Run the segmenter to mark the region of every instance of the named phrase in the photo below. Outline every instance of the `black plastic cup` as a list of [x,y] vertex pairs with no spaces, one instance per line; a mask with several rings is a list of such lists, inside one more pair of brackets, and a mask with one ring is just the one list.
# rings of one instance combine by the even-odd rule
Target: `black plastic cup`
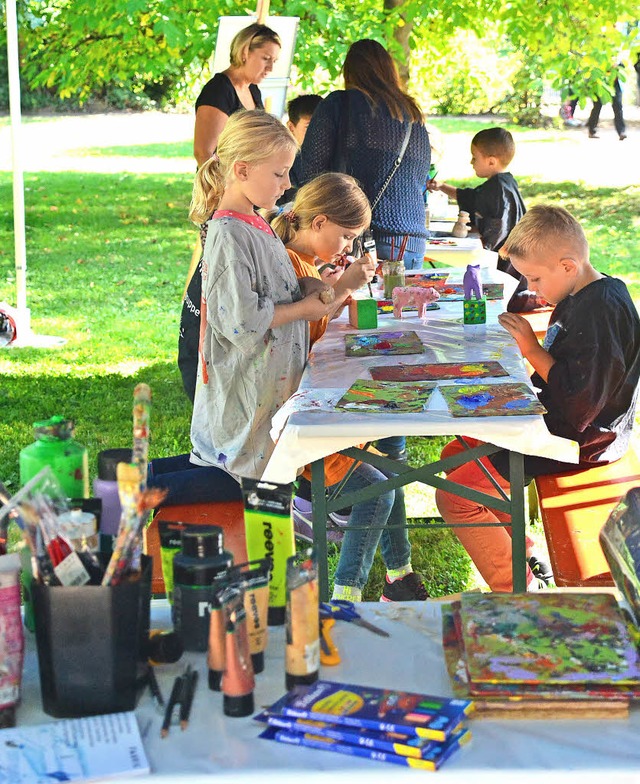
[[139,678],[146,669],[146,651],[150,631],[151,557],[142,556],[142,578],[112,586],[81,586],[77,587],[47,586],[33,582],[32,588],[35,616],[35,626],[43,710],[53,717],[69,718],[132,710],[137,703]]

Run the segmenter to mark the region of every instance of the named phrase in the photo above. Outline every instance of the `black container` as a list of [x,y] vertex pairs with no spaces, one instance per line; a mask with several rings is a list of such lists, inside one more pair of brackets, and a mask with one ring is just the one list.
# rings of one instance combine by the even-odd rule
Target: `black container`
[[220,586],[214,584],[215,580],[233,564],[233,555],[223,549],[223,530],[219,526],[207,525],[199,525],[186,527],[181,535],[182,550],[174,556],[173,565],[174,586],[172,611],[174,627],[181,639],[185,650],[203,652],[208,650],[210,618],[210,607]]
[[136,706],[138,677],[146,670],[146,649],[150,630],[151,558],[143,555],[141,579],[107,587],[86,585],[77,587],[49,586],[33,583],[32,590],[35,614],[35,626],[43,710],[53,717],[77,717],[131,710]]

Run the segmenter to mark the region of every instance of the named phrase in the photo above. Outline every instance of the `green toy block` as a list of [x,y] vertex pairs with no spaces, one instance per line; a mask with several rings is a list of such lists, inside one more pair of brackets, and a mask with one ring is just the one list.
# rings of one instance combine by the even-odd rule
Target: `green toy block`
[[463,302],[463,324],[486,324],[486,296],[481,299],[465,299]]
[[349,321],[352,327],[362,329],[373,329],[378,327],[378,315],[377,300],[369,298],[367,299],[352,299],[349,304]]

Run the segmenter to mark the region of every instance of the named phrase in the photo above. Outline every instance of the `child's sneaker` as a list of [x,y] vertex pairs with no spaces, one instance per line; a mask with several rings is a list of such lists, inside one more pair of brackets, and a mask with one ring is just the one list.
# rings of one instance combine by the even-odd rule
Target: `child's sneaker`
[[531,556],[526,560],[534,577],[542,581],[547,585],[553,582],[554,576],[550,565],[546,562],[539,559],[535,556]]
[[379,601],[386,602],[417,601],[424,601],[428,599],[428,594],[420,575],[414,572],[411,572],[404,577],[391,582],[385,576],[385,584]]
[[[310,513],[303,512],[297,507],[295,499],[292,504],[292,511],[294,526],[294,534],[296,538],[309,543],[313,543],[313,526]],[[343,532],[332,528],[328,528],[327,533],[327,541],[331,543],[340,543],[344,536]]]

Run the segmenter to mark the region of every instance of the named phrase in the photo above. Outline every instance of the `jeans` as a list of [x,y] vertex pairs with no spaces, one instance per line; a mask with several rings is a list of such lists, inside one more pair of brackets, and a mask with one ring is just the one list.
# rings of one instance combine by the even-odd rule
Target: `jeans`
[[390,436],[379,440],[375,443],[376,449],[394,459],[401,455],[401,454],[406,448],[406,436]]
[[[482,576],[493,592],[512,592],[511,528],[483,526],[476,527],[455,527],[454,532],[465,548]],[[437,507],[444,521],[451,525],[460,524],[510,522],[510,515],[456,495],[438,488],[435,495]],[[449,472],[447,478],[463,486],[497,497],[497,492],[487,477],[475,462],[468,462]],[[510,483],[500,475],[486,457],[479,460],[504,491],[510,493]],[[459,441],[452,441],[444,447],[441,454],[441,460],[464,451]],[[483,443],[476,439],[465,438],[471,448]],[[533,541],[526,537],[527,553],[533,548]],[[527,565],[527,585],[533,580],[533,575]]]
[[[426,245],[426,240],[421,240],[421,249],[414,251],[405,250],[403,258],[405,269],[422,269]],[[378,259],[390,259],[391,247],[390,243],[380,240],[376,240],[376,251]],[[401,238],[398,236],[397,241],[394,245],[394,258],[397,259],[401,242]]]
[[[398,569],[410,563],[411,550],[406,527],[389,529],[383,526],[406,526],[406,517],[403,488],[398,488],[371,500],[354,505],[345,532],[334,580],[338,585],[363,588],[366,584],[377,547],[380,541],[382,557],[387,569]],[[344,491],[353,491],[368,487],[385,479],[386,475],[372,466],[362,463],[355,470],[344,486]],[[353,530],[354,526],[365,526],[359,530]]]
[[215,466],[201,466],[190,463],[189,454],[183,454],[178,456],[154,459],[148,463],[147,482],[149,487],[168,489],[168,494],[158,508],[167,505],[243,500],[239,483],[225,471]]

